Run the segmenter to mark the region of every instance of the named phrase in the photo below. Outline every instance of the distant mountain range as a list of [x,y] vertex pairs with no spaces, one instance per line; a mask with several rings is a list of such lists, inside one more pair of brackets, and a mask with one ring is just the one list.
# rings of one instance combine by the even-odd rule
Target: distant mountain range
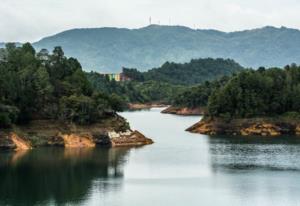
[[193,58],[219,57],[233,59],[245,67],[251,67],[256,68],[260,66],[283,66],[292,63],[300,63],[300,31],[283,27],[277,28],[268,26],[258,29],[227,33],[215,30],[196,30],[181,26],[168,26],[150,25],[150,26],[138,29],[105,28],[85,29],[76,29],[65,31],[56,35],[44,38],[33,45],[38,49],[45,48],[52,50],[54,46],[58,45],[62,46],[67,56],[72,56],[78,58],[86,71],[93,70],[105,72],[114,72],[121,71],[121,67],[126,67],[137,68],[142,71],[161,66],[165,61],[172,61],[180,63],[189,61]]

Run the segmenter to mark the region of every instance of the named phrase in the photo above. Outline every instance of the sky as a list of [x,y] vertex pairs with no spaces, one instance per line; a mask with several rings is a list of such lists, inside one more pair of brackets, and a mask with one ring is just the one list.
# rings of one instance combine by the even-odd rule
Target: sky
[[129,28],[139,28],[149,25],[149,18],[151,17],[151,23],[165,25],[181,25],[201,29],[215,29],[228,32],[256,28],[269,25],[278,27],[283,26],[300,29],[300,0],[1,0],[0,5],[0,42],[23,42],[27,41],[34,42],[46,36],[52,35],[62,31],[74,28],[114,27]]

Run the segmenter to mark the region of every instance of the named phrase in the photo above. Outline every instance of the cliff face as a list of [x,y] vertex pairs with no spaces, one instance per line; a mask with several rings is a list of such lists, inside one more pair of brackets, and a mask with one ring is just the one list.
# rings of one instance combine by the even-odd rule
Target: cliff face
[[0,150],[21,150],[30,149],[34,147],[49,146],[56,146],[70,148],[81,148],[101,146],[110,146],[114,147],[123,146],[139,146],[153,143],[153,141],[136,131],[132,131],[125,119],[117,115],[116,116],[88,126],[83,126],[50,120],[44,120],[32,121],[29,125],[15,126],[13,128],[0,131]]
[[237,135],[248,136],[252,135],[257,136],[268,136],[291,135],[300,135],[300,122],[298,123],[294,121],[278,120],[273,120],[265,118],[255,118],[251,119],[237,119],[229,121],[225,121],[221,119],[207,120],[202,120],[186,130],[193,133],[197,133],[211,135]]
[[188,116],[189,115],[204,115],[205,111],[205,109],[203,108],[193,108],[181,107],[171,106],[167,108],[160,113],[169,114],[184,115]]

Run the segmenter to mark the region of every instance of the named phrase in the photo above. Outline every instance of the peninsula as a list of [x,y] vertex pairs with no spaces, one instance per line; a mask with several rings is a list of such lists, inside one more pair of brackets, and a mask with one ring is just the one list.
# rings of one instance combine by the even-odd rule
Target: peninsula
[[208,98],[207,107],[207,111],[202,120],[191,127],[187,129],[187,131],[204,134],[215,135],[221,134],[236,135],[256,135],[263,136],[296,135],[300,135],[300,67],[294,64],[282,68],[274,68],[266,69],[262,67],[257,70],[244,70],[237,75],[233,75],[224,85],[214,90]]
[[131,130],[127,121],[116,113],[123,110],[123,102],[119,96],[115,94],[109,94],[97,91],[91,85],[81,67],[80,63],[74,58],[67,58],[64,53],[61,47],[55,47],[51,55],[47,50],[43,49],[37,53],[31,44],[27,43],[18,48],[15,44],[7,44],[5,48],[0,50],[0,150],[22,150],[42,146],[81,147],[110,146],[139,146],[153,143],[151,139],[146,138],[143,134]]

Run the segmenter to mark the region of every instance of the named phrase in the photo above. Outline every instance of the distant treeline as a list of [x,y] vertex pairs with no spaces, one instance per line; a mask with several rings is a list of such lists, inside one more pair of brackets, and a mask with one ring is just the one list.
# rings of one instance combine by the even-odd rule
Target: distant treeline
[[127,76],[137,81],[148,81],[150,80],[164,82],[176,85],[194,85],[202,83],[206,81],[215,80],[224,76],[229,76],[244,69],[244,68],[234,61],[229,59],[223,59],[219,58],[217,59],[207,58],[205,59],[194,59],[187,63],[182,64],[178,63],[171,63],[167,62],[160,67],[152,69],[146,72],[140,72],[136,69],[132,69],[124,68],[123,73]]
[[207,116],[213,117],[234,118],[270,117],[283,115],[289,117],[295,117],[300,118],[300,67],[294,64],[282,68],[273,68],[267,69],[262,67],[257,70],[246,69],[230,77],[224,77],[217,81],[207,82],[198,86],[186,89],[183,93],[181,93],[174,98],[173,105],[191,107],[207,107]]
[[61,47],[55,47],[51,55],[47,50],[43,49],[37,53],[31,44],[27,43],[17,48],[15,44],[7,44],[5,48],[0,49],[0,127],[7,127],[17,123],[26,123],[36,119],[58,119],[66,121],[70,121],[81,124],[88,124],[107,117],[115,111],[122,110],[124,105],[120,97],[116,95],[98,91],[93,88],[82,69],[80,64],[76,59],[65,57]]
[[174,85],[169,83],[150,80],[148,81],[135,81],[137,80],[122,82],[110,81],[108,78],[95,72],[86,73],[86,74],[91,84],[95,90],[105,92],[111,94],[115,94],[119,96],[127,103],[148,103],[152,102],[163,103],[170,103],[174,97],[180,93],[185,87],[178,85]]
[[[182,101],[189,102],[188,91],[182,95],[182,93],[192,86],[205,82],[208,84],[207,87],[211,87],[210,83],[206,81],[210,80],[214,80],[225,76],[229,76],[236,72],[240,72],[243,68],[238,64],[232,60],[216,59],[206,58],[208,59],[202,59],[192,60],[188,63],[183,64],[171,63],[168,62],[164,64],[159,68],[153,69],[147,72],[141,72],[136,69],[123,68],[123,75],[131,79],[131,81],[121,82],[109,81],[106,77],[95,72],[86,73],[89,80],[94,88],[99,91],[104,91],[110,93],[114,93],[121,97],[128,103],[151,103],[149,102],[166,103],[170,104],[175,101],[177,105]],[[195,105],[205,97],[200,97],[194,102],[188,103],[188,105]],[[187,96],[187,99],[181,98],[180,96]]]

